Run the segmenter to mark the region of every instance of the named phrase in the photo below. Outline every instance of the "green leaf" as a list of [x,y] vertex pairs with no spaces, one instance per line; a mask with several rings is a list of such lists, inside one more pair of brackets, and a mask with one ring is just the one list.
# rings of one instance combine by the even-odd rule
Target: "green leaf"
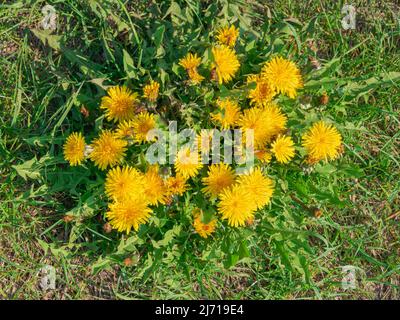
[[123,49],[123,61],[124,71],[125,71],[128,78],[132,78],[137,79],[137,74],[136,69],[134,65],[134,61],[133,59],[125,49]]
[[53,49],[58,51],[61,50],[61,42],[62,36],[57,35],[53,35],[51,30],[45,30],[31,29],[31,30],[35,36],[41,40],[44,45],[47,45]]
[[327,163],[328,164],[317,164],[315,167],[315,171],[323,175],[328,175],[332,174],[337,171],[337,168],[331,164]]
[[349,164],[343,164],[345,165],[341,165],[338,169],[338,171],[344,174],[345,176],[353,178],[360,178],[364,176],[365,174],[362,168],[359,167],[355,165]]
[[235,265],[239,260],[239,255],[237,254],[231,254],[229,253],[224,261],[224,267],[228,269],[229,268]]
[[280,256],[281,262],[291,271],[293,271],[292,264],[291,264],[288,252],[288,250],[285,245],[284,242],[285,241],[278,241],[276,240],[274,241],[275,247]]
[[238,252],[239,258],[240,259],[244,259],[242,258],[250,257],[250,253],[248,248],[246,240],[243,240],[240,244]]
[[159,248],[164,247],[170,244],[174,238],[180,234],[181,230],[181,225],[175,225],[174,227],[166,232],[163,239],[157,242],[156,241],[152,241],[154,248]]
[[109,269],[111,268],[112,260],[111,260],[108,258],[99,257],[97,261],[91,266],[92,272],[94,274],[96,274],[101,271],[105,269]]
[[19,165],[13,165],[12,168],[14,168],[19,176],[21,176],[26,182],[29,178],[35,180],[39,180],[41,177],[41,173],[40,171],[41,167],[38,162],[36,158],[36,157],[33,158]]
[[154,42],[157,49],[161,46],[164,36],[165,31],[165,27],[164,25],[160,25],[156,30],[153,37]]

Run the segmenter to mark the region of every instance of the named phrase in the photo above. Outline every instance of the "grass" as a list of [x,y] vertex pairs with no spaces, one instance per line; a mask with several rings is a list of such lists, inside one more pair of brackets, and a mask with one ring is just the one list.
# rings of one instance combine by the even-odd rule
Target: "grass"
[[[64,178],[57,176],[51,163],[45,163],[43,169],[49,184],[30,179],[35,173],[30,172],[27,180],[22,179],[13,166],[47,153],[60,154],[60,138],[80,117],[79,106],[85,104],[90,111],[94,108],[85,97],[90,94],[98,98],[102,93],[93,86],[88,89],[85,83],[94,78],[117,78],[123,69],[123,48],[136,60],[140,52],[139,38],[145,40],[140,44],[149,52],[152,33],[165,15],[168,20],[177,19],[175,15],[166,15],[170,2],[159,6],[143,1],[124,6],[122,1],[110,1],[110,10],[103,12],[93,2],[53,1],[59,16],[58,35],[64,34],[63,54],[56,53],[37,38],[30,29],[38,28],[42,16],[40,11],[45,1],[23,1],[0,4],[0,287],[0,297],[10,299],[68,299],[151,298],[302,299],[306,298],[355,299],[394,299],[399,297],[400,281],[400,178],[400,108],[399,81],[389,81],[370,90],[356,99],[351,99],[335,84],[328,90],[329,102],[322,106],[314,102],[320,98],[315,92],[305,97],[340,124],[346,146],[345,159],[358,166],[362,174],[346,179],[331,177],[335,183],[331,186],[325,176],[311,176],[307,184],[336,196],[347,205],[335,205],[334,201],[319,199],[317,190],[311,192],[306,204],[322,206],[323,218],[307,220],[301,207],[294,200],[288,204],[284,213],[306,221],[300,237],[288,231],[287,236],[302,240],[306,233],[310,244],[304,248],[310,275],[285,268],[279,253],[279,242],[270,242],[274,230],[259,230],[258,237],[251,237],[252,258],[229,269],[212,262],[204,264],[182,257],[172,248],[163,259],[168,268],[144,269],[148,262],[141,253],[124,248],[107,269],[94,273],[92,267],[104,252],[110,252],[113,247],[108,235],[103,234],[96,217],[89,225],[72,227],[62,219],[76,204],[77,198],[63,191]],[[400,68],[400,7],[393,1],[354,1],[357,12],[357,30],[344,31],[340,26],[342,1],[249,1],[242,7],[243,18],[252,20],[254,28],[288,19],[301,25],[297,33],[303,65],[309,65],[306,57],[312,57],[324,65],[335,60],[330,76],[345,86],[347,82],[365,80],[375,76],[398,72]],[[192,13],[192,18],[204,33],[211,24],[204,10],[212,1],[203,1],[200,7],[195,0],[179,1],[181,7]],[[45,293],[39,289],[37,271],[45,264],[55,265],[57,272],[57,289]],[[340,284],[342,277],[341,266],[350,265],[357,267],[357,289],[344,291]],[[191,33],[185,35],[184,25],[175,32],[190,42]],[[69,240],[72,232],[84,240],[76,244]],[[224,0],[214,6],[215,16],[224,8]],[[312,33],[306,33],[305,26],[312,21],[316,22]],[[168,39],[167,52],[179,43],[173,39]],[[286,45],[296,49],[296,38]],[[152,66],[144,55],[143,66]],[[109,54],[113,50],[119,54]]]

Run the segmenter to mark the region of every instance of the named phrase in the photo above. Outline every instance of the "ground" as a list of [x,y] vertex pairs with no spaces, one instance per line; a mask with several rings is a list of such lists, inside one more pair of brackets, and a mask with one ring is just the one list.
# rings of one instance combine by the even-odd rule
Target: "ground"
[[[26,1],[10,1],[0,5],[0,260],[0,298],[5,299],[96,299],[153,298],[302,299],[394,299],[399,298],[400,273],[400,95],[398,79],[372,88],[367,95],[343,103],[340,95],[330,96],[324,108],[344,128],[345,156],[360,169],[360,176],[338,181],[333,190],[347,205],[337,206],[328,203],[323,209],[323,218],[309,222],[308,231],[322,236],[309,238],[314,254],[309,261],[311,281],[304,281],[304,275],[291,272],[276,262],[275,252],[265,245],[268,241],[263,234],[253,245],[257,257],[253,263],[243,263],[227,270],[221,265],[192,265],[186,274],[178,268],[162,269],[143,279],[137,260],[141,256],[129,256],[121,264],[113,264],[106,270],[94,272],[92,267],[98,256],[98,248],[91,248],[90,238],[85,246],[71,247],[68,252],[48,244],[68,242],[67,234],[70,230],[63,216],[74,206],[64,192],[53,192],[50,196],[29,179],[24,180],[14,167],[36,156],[42,156],[49,140],[64,130],[74,101],[65,99],[67,93],[79,91],[81,69],[71,68],[72,58],[81,66],[104,63],[104,50],[97,54],[95,48],[127,43],[132,40],[123,27],[137,20],[151,25],[152,1],[137,1],[123,6],[123,1],[115,1],[115,13],[102,12],[104,19],[94,15],[96,0],[82,5],[70,0],[54,4],[58,11],[58,33],[66,36],[66,47],[80,50],[91,57],[92,61],[80,60],[80,55],[63,60],[40,41],[31,30],[39,28],[42,17],[41,9],[45,1]],[[400,68],[400,7],[396,1],[355,1],[357,29],[344,31],[341,25],[341,1],[249,1],[236,1],[254,16],[252,23],[256,26],[268,21],[272,24],[286,19],[305,26],[315,18],[315,28],[312,39],[300,38],[315,64],[324,64],[338,58],[333,75],[339,79],[370,79],[375,76],[397,72]],[[46,263],[57,268],[57,285],[55,290],[43,291],[38,287],[38,271]],[[356,288],[345,290],[341,287],[342,266],[354,265],[357,276]],[[196,1],[179,1],[181,8],[196,6]],[[315,188],[323,188],[325,181],[315,180]],[[217,1],[217,8],[221,9],[225,1]],[[210,1],[202,1],[202,8],[206,8]]]

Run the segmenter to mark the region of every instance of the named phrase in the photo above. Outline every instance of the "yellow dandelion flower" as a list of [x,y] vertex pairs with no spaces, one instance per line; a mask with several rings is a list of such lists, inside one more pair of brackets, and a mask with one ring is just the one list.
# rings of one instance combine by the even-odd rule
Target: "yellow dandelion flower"
[[263,110],[260,108],[254,107],[256,108],[252,108],[244,110],[242,114],[238,123],[243,134],[243,143],[245,143],[248,138],[250,133],[247,133],[246,130],[253,130],[252,133],[254,141],[254,146],[257,148],[262,148],[267,142],[268,138],[267,129],[264,123]]
[[250,83],[255,83],[256,87],[255,88],[250,90],[248,96],[250,100],[250,103],[255,105],[258,106],[267,106],[272,100],[276,94],[276,92],[274,88],[262,77],[257,75],[258,76],[249,76],[247,82]]
[[227,219],[230,226],[238,227],[239,226],[244,226],[247,220],[252,217],[256,209],[255,205],[254,200],[249,191],[242,187],[238,185],[234,185],[232,188],[226,189],[221,193],[219,197],[220,201],[218,204],[218,210],[222,215],[222,219]]
[[200,160],[200,156],[196,150],[192,150],[187,147],[179,150],[175,159],[175,165],[174,163],[175,170],[178,174],[182,175],[184,178],[188,179],[197,175],[199,170],[202,168],[202,164]]
[[283,114],[280,108],[275,104],[272,103],[267,106],[263,108],[263,120],[265,120],[265,122],[266,134],[268,138],[266,139],[269,143],[270,142],[272,138],[280,133],[286,129],[287,118],[285,114]]
[[272,180],[264,176],[260,168],[255,168],[251,173],[245,174],[239,176],[237,182],[239,186],[246,190],[250,195],[258,210],[263,207],[270,202],[272,195],[274,190]]
[[219,84],[228,82],[233,79],[234,75],[239,70],[240,64],[238,59],[234,50],[226,46],[219,46],[212,48],[213,61],[212,68],[215,69]]
[[115,136],[121,139],[126,139],[124,140],[132,141],[134,138],[134,122],[131,120],[127,121],[123,121],[118,124],[115,134]]
[[183,195],[183,193],[187,191],[189,187],[187,183],[187,180],[182,176],[178,174],[179,175],[169,177],[165,180],[165,184],[166,192],[168,196],[179,195]]
[[272,157],[271,152],[268,151],[264,149],[260,150],[256,150],[254,153],[257,159],[261,161],[263,163],[267,164],[271,161]]
[[202,190],[205,194],[211,197],[216,197],[225,189],[233,185],[235,181],[235,174],[231,167],[227,164],[223,163],[213,164],[209,167],[208,176],[203,178],[202,181],[205,186]]
[[144,187],[144,181],[143,174],[137,170],[128,166],[121,167],[117,167],[112,169],[108,171],[106,178],[105,185],[105,191],[108,196],[112,199],[116,201],[123,201],[130,197],[134,194],[142,194]]
[[201,58],[197,56],[197,54],[188,53],[185,57],[179,60],[179,64],[184,68],[187,70],[190,70],[195,69],[199,66],[201,62]]
[[104,170],[109,166],[111,167],[117,164],[122,162],[125,155],[126,148],[127,142],[123,140],[116,137],[115,134],[107,130],[104,130],[97,139],[94,140],[91,145],[93,149],[89,156],[92,161],[102,170]]
[[201,62],[201,58],[196,55],[198,54],[194,54],[188,53],[184,58],[180,59],[179,63],[182,67],[186,69],[187,72],[192,84],[200,84],[203,79],[204,81],[204,77],[198,73],[197,68],[200,64]]
[[150,139],[150,137],[148,137],[149,131],[156,128],[156,120],[154,115],[144,111],[137,115],[133,121],[133,129],[135,137],[135,141],[139,142],[137,143],[142,143],[152,141],[155,139]]
[[194,85],[199,84],[204,80],[204,77],[198,73],[197,69],[195,68],[193,69],[191,69],[187,70],[187,72],[192,84]]
[[156,101],[158,97],[160,84],[158,82],[151,80],[149,84],[145,85],[145,86],[143,89],[143,97],[147,99],[147,100],[151,102],[155,102]]
[[239,29],[238,29],[233,25],[229,26],[231,27],[225,27],[218,30],[218,33],[216,37],[218,42],[222,45],[225,45],[230,47],[234,47],[238,36],[239,34]]
[[136,107],[138,103],[138,97],[137,93],[133,93],[131,90],[126,87],[115,86],[111,88],[107,91],[108,96],[103,97],[101,103],[100,108],[105,110],[106,118],[115,122],[117,121],[128,120],[133,118],[135,114]]
[[111,226],[119,232],[126,232],[128,235],[133,228],[136,232],[141,224],[145,224],[148,220],[152,211],[148,206],[146,200],[141,195],[136,193],[137,194],[132,194],[129,198],[122,202],[117,202],[109,204],[109,210],[106,214],[106,218],[108,219]]
[[81,133],[78,133],[74,132],[68,136],[65,143],[63,147],[64,153],[64,157],[70,164],[72,166],[80,165],[84,159],[85,157],[85,144],[86,146],[85,140]]
[[289,60],[287,60],[281,57],[277,57],[268,62],[265,64],[262,70],[262,77],[278,92],[286,95],[291,98],[295,98],[297,94],[297,90],[303,87],[303,82],[300,71],[296,65],[296,64]]
[[285,129],[287,118],[281,111],[279,107],[274,104],[269,104],[267,107],[261,108],[256,107],[248,109],[244,111],[238,123],[240,127],[244,133],[244,143],[246,138],[246,129],[252,129],[254,137],[254,146],[261,149],[266,145],[264,144],[271,142],[272,138],[280,133]]
[[305,148],[307,152],[309,157],[314,163],[323,160],[334,160],[339,156],[341,148],[342,138],[340,134],[335,127],[322,121],[319,121],[312,126],[302,137],[303,142],[302,144]]
[[203,214],[201,210],[199,210],[200,212],[196,214],[194,220],[193,225],[195,230],[201,237],[206,238],[215,232],[216,225],[217,223],[217,219],[211,219],[208,223],[204,223],[202,222],[203,216]]
[[291,137],[285,136],[278,136],[276,140],[271,144],[271,151],[274,155],[278,162],[283,163],[287,163],[294,157],[295,153],[294,143]]
[[217,113],[211,114],[211,118],[214,122],[219,123],[222,129],[228,129],[236,124],[239,119],[240,115],[240,109],[237,102],[234,101],[228,98],[225,99],[217,101],[217,105],[219,109]]
[[167,197],[167,191],[164,182],[162,178],[159,174],[159,169],[157,165],[154,165],[149,167],[147,171],[144,175],[144,187],[143,191],[144,193],[144,197],[148,199],[150,205],[165,204]]

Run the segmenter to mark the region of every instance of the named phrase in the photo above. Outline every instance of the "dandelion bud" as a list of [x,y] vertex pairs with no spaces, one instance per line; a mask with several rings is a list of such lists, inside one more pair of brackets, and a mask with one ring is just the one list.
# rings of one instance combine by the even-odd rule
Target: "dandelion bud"
[[314,208],[314,212],[313,213],[315,218],[319,218],[321,217],[323,213],[321,212],[323,211],[317,208]]
[[74,220],[74,217],[70,215],[66,215],[63,217],[63,221],[66,223],[68,223]]
[[123,262],[124,266],[128,267],[132,266],[133,262],[131,258],[127,257],[128,258],[125,258]]
[[111,227],[110,222],[109,224],[108,222],[104,224],[103,227],[103,231],[108,234],[109,233],[112,231],[112,225]]
[[85,106],[81,106],[80,111],[81,114],[86,118],[90,117],[89,116],[89,112]]
[[211,70],[211,80],[216,81],[218,81],[218,76],[215,68]]
[[324,105],[328,104],[329,100],[329,96],[325,93],[321,96],[320,100],[320,104],[323,105]]
[[311,56],[310,55],[309,60],[314,69],[318,70],[321,69],[321,63],[315,58]]
[[252,226],[254,223],[254,215],[253,215],[250,217],[245,221],[247,226]]

